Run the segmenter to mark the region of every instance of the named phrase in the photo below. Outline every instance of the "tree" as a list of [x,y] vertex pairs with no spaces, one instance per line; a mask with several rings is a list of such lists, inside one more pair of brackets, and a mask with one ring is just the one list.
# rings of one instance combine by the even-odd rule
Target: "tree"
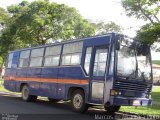
[[[5,25],[9,17],[8,13],[6,12],[8,11],[4,11],[6,10],[0,7],[0,38],[1,36],[2,31],[5,27]],[[0,58],[0,69],[3,65],[4,60],[3,59],[1,55]],[[0,42],[0,50],[1,50],[1,40]],[[0,52],[1,52],[1,51],[0,51]]]
[[8,18],[9,17],[7,12],[5,11],[6,10],[0,7],[0,29],[1,31],[4,26]]
[[9,13],[11,17],[10,17],[6,26],[6,27],[2,33],[2,35],[0,38],[1,43],[0,48],[0,56],[6,56],[7,51],[21,48],[29,46],[34,46],[41,45],[58,40],[65,40],[73,38],[79,38],[94,35],[95,33],[94,27],[86,20],[82,18],[82,17],[77,11],[75,8],[69,7],[63,4],[51,3],[47,0],[44,0],[40,1],[35,1],[31,3],[27,2],[28,1],[23,1],[19,4],[10,6],[7,8]]
[[160,19],[159,17],[160,13],[159,0],[122,0],[122,5],[125,9],[127,15],[130,16],[134,16],[139,19],[142,19],[146,21],[149,21],[149,23],[141,27],[141,29],[137,31],[137,35],[136,37],[141,40],[147,44],[151,45],[152,44],[155,42],[159,41],[160,35]]
[[14,19],[14,22],[10,27],[14,26],[16,33],[14,37],[19,39],[23,41],[24,43],[34,45],[46,44],[49,41],[60,39],[65,40],[73,38],[80,38],[82,37],[94,35],[94,29],[88,21],[83,19],[77,12],[75,8],[71,8],[63,4],[51,3],[47,1],[36,1],[29,4],[28,3],[22,4],[22,3],[17,6],[12,6],[8,7],[9,12],[13,15],[12,19]]
[[101,21],[102,22],[92,23],[94,27],[95,25],[96,30],[96,34],[99,35],[103,35],[111,32],[115,32],[120,33],[122,31],[122,27],[113,22],[106,23]]
[[160,38],[159,40],[160,36],[160,23],[157,23],[153,24],[147,24],[141,27],[141,29],[137,31],[137,37],[136,35],[137,39],[143,40],[142,41],[145,43],[151,45],[155,42],[160,42]]
[[160,11],[159,11],[160,9],[159,4],[159,0],[122,0],[122,6],[123,6],[125,10],[127,15],[130,16],[134,16],[139,19],[148,20],[153,24],[155,23],[159,23],[160,21],[160,19],[158,17]]

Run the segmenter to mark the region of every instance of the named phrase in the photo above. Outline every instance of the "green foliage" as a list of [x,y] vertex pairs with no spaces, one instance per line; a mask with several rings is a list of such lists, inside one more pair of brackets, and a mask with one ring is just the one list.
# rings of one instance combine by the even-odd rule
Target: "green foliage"
[[[2,55],[4,51],[2,51],[3,47],[2,46],[3,42],[2,44],[2,33],[5,27],[6,22],[7,23],[9,16],[7,12],[8,11],[4,11],[6,10],[0,7],[0,69],[2,67],[3,61],[3,56]],[[6,43],[6,45],[7,45],[7,44]],[[2,54],[1,55],[1,53],[2,53]]]
[[92,23],[94,27],[95,25],[96,30],[96,34],[101,35],[103,35],[107,33],[115,32],[120,33],[122,31],[122,27],[113,22],[106,23],[104,22],[96,22],[98,23]]
[[147,24],[141,27],[141,29],[137,31],[137,38],[141,40],[150,45],[151,45],[155,42],[159,42],[160,34],[160,23],[156,23],[154,24]]
[[123,6],[125,10],[127,15],[130,16],[135,16],[136,18],[145,20],[150,22],[150,23],[145,25],[141,27],[141,29],[137,31],[137,35],[136,37],[140,40],[144,41],[144,43],[151,45],[155,42],[159,42],[160,34],[160,21],[159,17],[160,13],[159,0],[122,0],[122,6]]
[[60,39],[65,40],[73,38],[81,38],[81,37],[94,35],[94,29],[88,21],[83,19],[77,12],[75,8],[71,8],[63,4],[51,3],[47,1],[35,1],[30,4],[26,3],[22,6],[20,3],[18,6],[14,6],[8,7],[9,12],[13,14],[13,19],[15,18],[13,25],[16,26],[16,34],[13,36],[23,41],[24,43],[34,45],[38,45],[45,44],[50,40],[55,40]]
[[122,0],[122,5],[125,9],[126,10],[126,14],[129,16],[134,16],[139,19],[149,20],[152,23],[159,22],[158,16],[160,8],[159,5],[159,0]]
[[3,26],[8,18],[9,17],[7,12],[5,11],[6,10],[0,7],[0,24]]
[[3,64],[3,59],[4,58],[0,57],[0,70],[2,68]]
[[11,16],[8,21],[5,28],[2,33],[1,37],[0,38],[1,45],[0,46],[0,56],[6,56],[7,52],[7,51],[21,48],[29,46],[35,46],[44,44],[55,41],[56,40],[65,40],[73,38],[79,38],[84,37],[91,36],[95,34],[95,29],[87,20],[83,19],[81,15],[79,14],[75,8],[69,7],[63,4],[51,3],[47,0],[43,0],[39,1],[35,1],[31,3],[26,2],[28,1],[23,1],[19,4],[10,6],[7,8],[10,15]]

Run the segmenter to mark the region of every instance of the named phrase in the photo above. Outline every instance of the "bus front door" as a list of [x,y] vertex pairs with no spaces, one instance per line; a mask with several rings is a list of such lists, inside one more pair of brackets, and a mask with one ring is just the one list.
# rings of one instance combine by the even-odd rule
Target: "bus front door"
[[90,78],[89,76],[90,82],[90,94],[89,98],[90,100],[88,101],[95,103],[95,102],[99,103],[103,103],[103,99],[104,95],[103,93],[104,91],[104,87],[105,77],[106,67],[108,51],[108,47],[106,46],[96,46],[98,47],[93,47],[92,55],[91,55],[90,72]]

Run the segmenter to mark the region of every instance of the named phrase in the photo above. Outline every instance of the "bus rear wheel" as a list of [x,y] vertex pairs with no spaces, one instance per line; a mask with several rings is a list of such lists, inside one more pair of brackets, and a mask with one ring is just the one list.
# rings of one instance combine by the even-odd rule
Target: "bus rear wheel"
[[107,110],[107,113],[114,113],[119,111],[120,107],[121,106],[104,106],[105,110]]
[[29,102],[29,101],[32,102],[37,100],[37,96],[33,95],[30,95],[30,91],[28,85],[24,85],[22,88],[21,93],[22,91],[22,100]]
[[73,111],[82,113],[88,110],[88,106],[85,102],[85,98],[84,93],[83,91],[78,89],[79,90],[74,91],[72,95],[71,100],[72,109]]
[[50,98],[48,96],[48,100],[51,102],[59,102],[61,100]]

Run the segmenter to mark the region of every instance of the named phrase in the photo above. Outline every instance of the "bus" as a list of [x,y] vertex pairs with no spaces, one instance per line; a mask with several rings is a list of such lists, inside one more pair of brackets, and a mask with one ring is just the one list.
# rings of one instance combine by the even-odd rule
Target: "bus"
[[121,106],[148,106],[152,104],[151,94],[152,86],[152,78],[153,80],[152,71],[151,58],[150,47],[140,42],[121,34],[113,33],[109,33],[101,36],[96,36],[85,38],[72,40],[34,47],[24,48],[26,49],[17,50],[9,52],[6,62],[6,68],[4,78],[4,87],[8,90],[15,92],[22,92],[22,100],[27,101],[36,101],[37,96],[42,96],[46,97],[53,102],[57,102],[61,100],[70,100],[72,109],[77,112],[84,112],[90,107],[97,105],[103,105],[105,110],[112,113],[117,112]]

